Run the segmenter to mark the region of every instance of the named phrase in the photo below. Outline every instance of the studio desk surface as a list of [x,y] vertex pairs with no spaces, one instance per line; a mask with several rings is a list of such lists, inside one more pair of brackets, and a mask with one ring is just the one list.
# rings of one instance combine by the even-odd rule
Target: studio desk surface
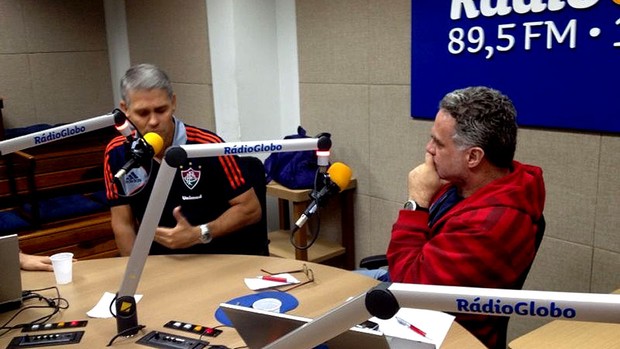
[[[221,326],[214,316],[220,303],[226,302],[234,298],[254,293],[244,284],[244,278],[262,275],[261,268],[271,271],[284,271],[298,269],[305,263],[314,271],[315,282],[290,291],[299,301],[299,306],[287,313],[312,318],[318,317],[344,302],[350,297],[363,293],[377,284],[376,280],[345,270],[310,262],[272,257],[229,255],[172,255],[168,256],[149,256],[136,293],[144,296],[137,304],[138,322],[147,327],[133,338],[117,338],[112,347],[145,347],[134,343],[143,335],[154,330],[194,338],[199,336],[190,333],[164,328],[165,324],[171,320],[211,327]],[[123,278],[128,258],[120,257],[79,261],[73,264],[73,283],[58,286],[62,297],[69,301],[70,307],[52,318],[49,322],[88,320],[87,327],[76,329],[85,331],[81,343],[66,347],[103,348],[117,332],[115,318],[101,319],[89,318],[86,314],[99,300],[105,292],[117,293]],[[441,348],[485,348],[476,338],[454,322]],[[30,272],[22,271],[23,290],[34,290],[55,285],[54,274],[49,272]],[[214,345],[220,344],[233,348],[245,345],[232,327],[220,327],[224,332],[215,338],[203,337]],[[20,315],[12,324],[29,322],[49,313],[50,309],[31,309]],[[0,348],[6,348],[13,337],[25,335],[19,330],[13,330],[0,337]],[[16,311],[0,313],[0,323],[5,323]],[[57,330],[34,333],[40,334],[63,332]],[[56,294],[45,290],[44,295],[50,297]],[[30,300],[25,305],[38,303]]]
[[[620,348],[620,324],[614,323],[607,323],[561,320],[554,320],[528,333],[517,338],[509,343],[509,349],[567,349],[582,348],[605,349],[615,349]],[[620,294],[620,289],[613,292],[615,294]]]

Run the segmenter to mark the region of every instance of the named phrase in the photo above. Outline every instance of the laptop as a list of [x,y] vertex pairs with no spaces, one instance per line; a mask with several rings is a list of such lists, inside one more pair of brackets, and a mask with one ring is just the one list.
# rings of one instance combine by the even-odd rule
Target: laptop
[[[220,306],[231,322],[249,349],[261,348],[312,320],[307,318],[285,314],[262,311],[243,306],[222,303]],[[383,333],[378,331],[367,329],[354,327],[330,340],[326,343],[329,349],[357,349],[361,348],[388,349],[390,348],[387,340]]]
[[0,312],[2,312],[18,308],[22,305],[22,292],[21,275],[19,257],[19,247],[17,234],[0,236]]

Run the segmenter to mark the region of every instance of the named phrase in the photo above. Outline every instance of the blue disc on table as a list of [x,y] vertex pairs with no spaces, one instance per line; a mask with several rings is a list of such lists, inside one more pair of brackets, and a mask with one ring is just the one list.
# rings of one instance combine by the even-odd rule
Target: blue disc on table
[[[225,303],[229,304],[249,307],[251,308],[253,303],[260,299],[267,298],[275,298],[281,301],[282,303],[280,310],[281,314],[298,307],[299,302],[295,297],[286,292],[272,291],[266,291],[264,292],[254,293],[229,300]],[[232,322],[228,318],[222,309],[219,306],[215,313],[215,318],[224,325],[228,326],[232,326]]]

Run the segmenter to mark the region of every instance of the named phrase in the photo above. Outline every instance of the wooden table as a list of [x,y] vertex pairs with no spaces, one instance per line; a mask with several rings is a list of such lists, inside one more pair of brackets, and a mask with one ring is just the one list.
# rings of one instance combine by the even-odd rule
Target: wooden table
[[[261,275],[260,268],[272,271],[283,271],[301,267],[304,262],[300,261],[273,257],[229,255],[173,255],[169,256],[149,256],[143,272],[137,293],[144,295],[137,305],[138,322],[146,326],[144,334],[156,330],[198,339],[198,335],[164,328],[164,324],[172,320],[212,327],[221,325],[213,316],[219,304],[240,296],[254,293],[245,286],[243,278]],[[50,322],[78,320],[88,320],[88,325],[82,329],[86,331],[78,347],[103,348],[116,333],[116,319],[95,319],[87,317],[86,312],[92,308],[106,291],[116,293],[119,287],[126,268],[127,257],[111,258],[80,261],[74,263],[73,283],[58,286],[62,296],[68,300],[70,307],[54,317]],[[305,261],[314,272],[315,282],[290,291],[299,301],[299,306],[287,313],[312,318],[322,315],[352,296],[358,295],[377,284],[376,280],[341,269]],[[455,322],[441,348],[485,348],[476,338]],[[31,290],[55,285],[53,273],[23,271],[22,276],[23,290]],[[244,345],[234,328],[222,327],[224,333],[214,338],[206,338],[213,344],[223,344],[231,348]],[[49,313],[48,309],[29,310],[10,324],[24,323]],[[140,332],[136,337],[117,339],[112,347],[145,347],[134,343],[144,335]],[[20,331],[14,330],[0,338],[0,348],[5,348],[13,337],[24,335]],[[16,311],[0,313],[0,323],[6,322]],[[47,291],[43,295],[52,296],[53,292]],[[26,305],[39,302],[27,301]],[[35,332],[44,334],[49,332]]]
[[[559,320],[554,320],[510,342],[509,349],[533,349],[537,348],[546,349],[571,349],[578,348],[613,349],[620,348],[620,324]],[[620,289],[613,292],[620,295]]]

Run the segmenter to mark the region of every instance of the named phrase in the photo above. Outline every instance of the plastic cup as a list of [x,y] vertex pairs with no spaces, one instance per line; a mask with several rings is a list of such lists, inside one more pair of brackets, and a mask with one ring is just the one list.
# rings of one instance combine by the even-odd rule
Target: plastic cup
[[50,256],[57,284],[67,284],[72,282],[72,275],[73,253],[67,252],[59,253]]
[[281,301],[275,298],[265,298],[258,300],[253,303],[252,306],[254,309],[266,311],[279,313],[282,303]]

